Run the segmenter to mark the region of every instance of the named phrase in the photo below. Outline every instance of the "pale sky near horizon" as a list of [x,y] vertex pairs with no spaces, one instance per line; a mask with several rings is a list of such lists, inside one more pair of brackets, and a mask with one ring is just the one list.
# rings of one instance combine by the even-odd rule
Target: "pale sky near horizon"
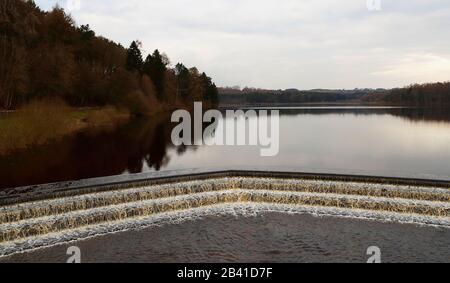
[[89,24],[96,33],[127,46],[135,39],[143,41],[143,50],[147,53],[157,48],[167,54],[173,63],[182,62],[189,66],[196,66],[210,75],[219,86],[246,86],[273,89],[297,88],[302,89],[383,87],[387,88],[422,82],[450,81],[450,0],[371,0],[381,2],[381,11],[368,10],[367,0],[120,0],[34,0],[42,9],[47,10],[58,3],[65,8],[71,8],[70,12],[78,24]]

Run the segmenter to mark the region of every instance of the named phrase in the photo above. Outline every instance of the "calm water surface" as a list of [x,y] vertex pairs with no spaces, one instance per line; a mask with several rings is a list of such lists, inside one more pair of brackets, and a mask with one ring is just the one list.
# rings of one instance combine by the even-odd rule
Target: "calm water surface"
[[275,157],[260,157],[260,149],[256,147],[222,147],[218,146],[176,147],[171,144],[171,131],[175,124],[171,124],[169,115],[151,119],[137,119],[115,130],[85,132],[58,142],[6,156],[0,157],[0,188],[115,175],[156,171],[201,168],[230,168],[248,167],[297,170],[306,172],[345,173],[398,176],[412,176],[429,178],[450,179],[450,110],[436,109],[371,108],[357,107],[326,107],[314,108],[302,107],[281,109],[280,132],[280,154]]

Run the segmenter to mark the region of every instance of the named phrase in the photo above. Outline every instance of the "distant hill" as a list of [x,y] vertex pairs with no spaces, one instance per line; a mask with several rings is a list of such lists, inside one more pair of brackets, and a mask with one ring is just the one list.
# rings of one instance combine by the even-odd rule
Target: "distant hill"
[[303,90],[293,89],[279,90],[270,90],[251,88],[238,89],[234,88],[219,88],[219,99],[221,104],[292,104],[315,103],[341,103],[345,102],[352,103],[362,102],[363,97],[372,94],[381,94],[386,93],[387,90],[383,89],[365,89],[343,90],[331,90],[325,89]]
[[401,105],[427,107],[445,107],[450,106],[450,82],[437,83],[417,84],[401,88],[389,89],[367,89],[339,90],[325,89],[299,90],[294,88],[283,90],[272,90],[253,88],[248,88],[240,89],[235,87],[231,88],[219,88],[219,99],[221,104],[228,105],[259,105],[294,104],[310,104],[333,103],[394,105]]

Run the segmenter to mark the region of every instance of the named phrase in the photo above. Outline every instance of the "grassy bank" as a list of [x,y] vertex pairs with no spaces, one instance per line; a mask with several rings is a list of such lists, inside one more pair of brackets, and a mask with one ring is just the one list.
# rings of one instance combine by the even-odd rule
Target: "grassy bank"
[[79,109],[70,107],[60,100],[55,101],[45,100],[33,102],[13,113],[3,114],[0,118],[0,155],[8,154],[18,150],[26,149],[33,146],[45,144],[51,141],[57,140],[83,130],[107,127],[114,127],[119,124],[128,121],[130,117],[129,112],[110,106],[99,108]]

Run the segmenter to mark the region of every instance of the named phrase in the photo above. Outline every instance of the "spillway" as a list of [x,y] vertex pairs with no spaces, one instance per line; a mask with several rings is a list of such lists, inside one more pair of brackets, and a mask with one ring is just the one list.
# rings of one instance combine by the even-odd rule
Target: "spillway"
[[115,182],[103,184],[79,184],[72,186],[65,184],[54,184],[50,186],[19,188],[2,191],[0,195],[0,256],[7,256],[15,253],[108,233],[141,228],[167,221],[178,221],[188,217],[200,217],[207,214],[271,211],[370,219],[378,221],[390,221],[428,225],[450,228],[450,182],[425,180],[291,173],[236,171],[226,171]]

